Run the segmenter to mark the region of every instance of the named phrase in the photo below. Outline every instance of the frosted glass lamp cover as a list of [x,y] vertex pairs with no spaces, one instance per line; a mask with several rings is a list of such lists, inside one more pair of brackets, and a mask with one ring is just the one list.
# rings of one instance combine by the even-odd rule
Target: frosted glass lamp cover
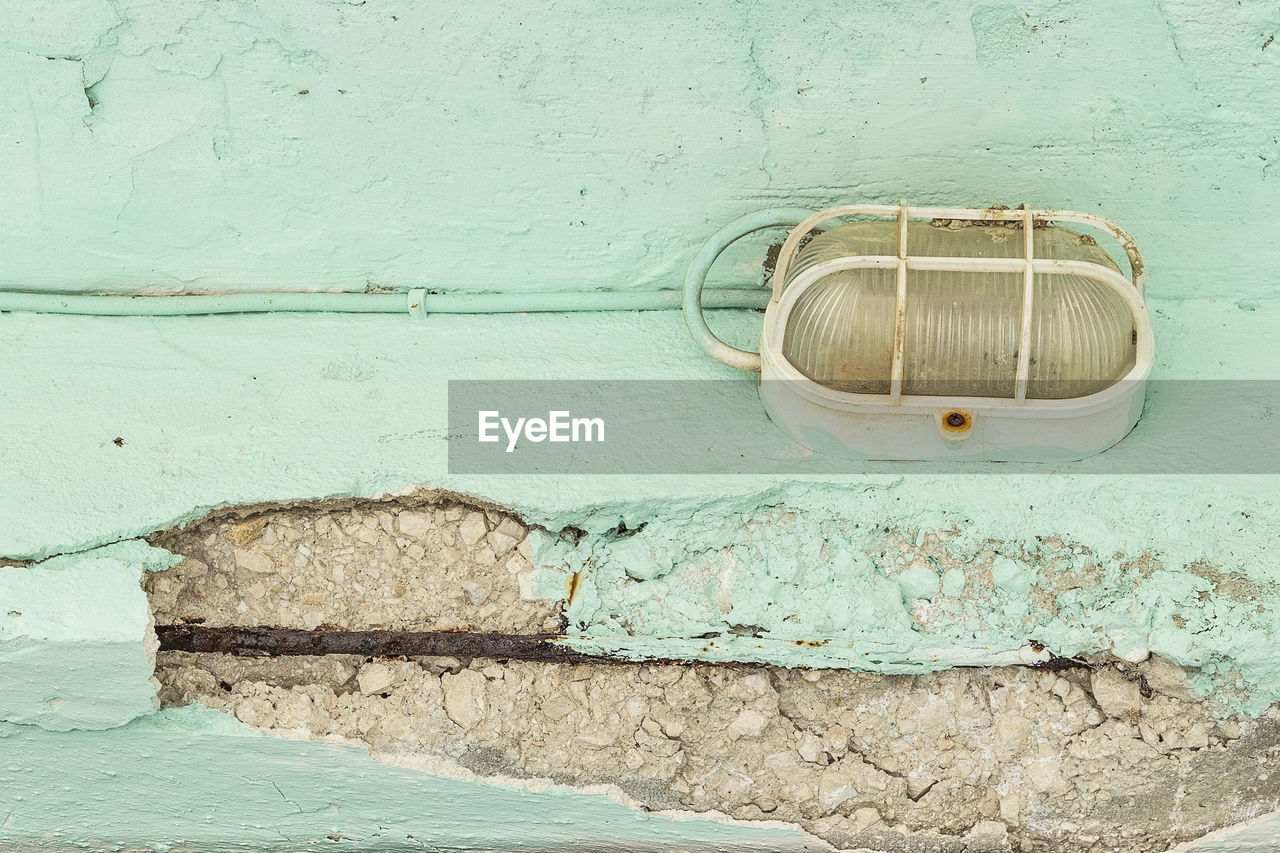
[[[909,271],[906,286],[902,394],[910,395],[981,397],[1014,397],[1025,277],[1020,272]],[[895,336],[897,271],[891,268],[850,269],[824,276],[804,290],[787,317],[782,354],[802,375],[834,390],[866,394],[889,393]],[[1034,277],[1027,396],[1033,399],[1082,397],[1102,390],[1123,378],[1134,367],[1137,347],[1134,325],[1128,304],[1111,286],[1082,275],[1038,274]],[[912,256],[963,256],[981,258],[1020,258],[1025,250],[1020,223],[931,222],[910,221],[907,242]],[[891,221],[865,221],[836,226],[817,235],[799,251],[790,267],[784,289],[818,262],[854,255],[895,255],[899,225]],[[1092,262],[1120,273],[1113,260],[1088,236],[1056,225],[1034,229],[1035,257]]]
[[[813,214],[792,231],[780,253],[759,349],[760,393],[769,415],[806,447],[842,456],[874,459],[1071,460],[1098,453],[1124,437],[1140,417],[1154,350],[1143,294],[1145,276],[1136,244],[1125,231],[1097,215],[1067,211],[852,205]],[[1128,277],[1089,232],[1115,238],[1128,262]],[[748,356],[703,336],[709,353],[740,367]]]

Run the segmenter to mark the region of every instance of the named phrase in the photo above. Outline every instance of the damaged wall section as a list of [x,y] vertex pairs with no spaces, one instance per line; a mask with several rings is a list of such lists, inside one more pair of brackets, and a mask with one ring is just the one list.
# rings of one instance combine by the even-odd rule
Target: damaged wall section
[[150,605],[137,584],[147,571],[166,568],[180,559],[170,553],[133,540],[79,554],[64,555],[33,564],[0,566],[0,670],[4,675],[4,686],[0,693],[0,722],[27,724],[57,731],[112,728],[156,710],[155,659],[156,645]]
[[347,657],[254,659],[162,652],[160,672],[165,703],[199,702],[278,735],[363,744],[379,755],[447,758],[484,777],[553,780],[564,785],[615,785],[649,810],[722,811],[739,820],[785,820],[837,845],[884,850],[1005,849],[1059,851],[1158,851],[1234,821],[1244,808],[1256,813],[1280,807],[1280,781],[1258,782],[1259,760],[1270,765],[1280,734],[1275,719],[1218,719],[1214,705],[1147,691],[1144,698],[1138,673],[1111,666],[1052,674],[1028,668],[961,669],[925,676],[887,676],[854,672],[673,664],[554,664],[436,657],[394,661]]
[[486,630],[520,634],[553,632],[561,629],[559,602],[533,600],[531,550],[525,525],[504,510],[448,500],[418,505],[403,502],[331,501],[315,506],[263,511],[247,508],[225,512],[185,528],[151,537],[152,542],[186,558],[175,570],[148,576],[148,590],[159,624],[198,622],[208,625],[275,625],[311,629],[324,625],[401,630],[465,630],[482,624]]
[[1265,638],[1280,619],[1280,586],[1229,566],[1145,550],[1107,552],[1051,534],[1004,540],[975,535],[958,519],[942,519],[939,527],[880,524],[830,509],[709,503],[688,514],[649,516],[600,530],[530,528],[510,510],[438,492],[380,500],[238,507],[149,540],[187,558],[181,565],[148,581],[159,622],[314,629],[320,625],[405,630],[480,630],[516,634],[564,633],[569,646],[589,654],[862,669],[893,673],[926,672],[955,665],[998,665],[1102,654],[1138,663],[1154,653],[1190,669],[1196,689],[1257,715],[1280,696]]
[[[486,778],[613,786],[646,808],[727,814],[738,820],[791,822],[832,843],[888,850],[1159,850],[1231,823],[1244,809],[1255,813],[1280,807],[1280,791],[1258,781],[1257,767],[1280,737],[1272,715],[1242,716],[1225,703],[1200,697],[1190,683],[1201,675],[1163,657],[1090,650],[1052,670],[1029,667],[961,668],[913,676],[832,670],[821,643],[798,647],[789,667],[604,661],[568,665],[448,654],[384,660],[369,655],[271,658],[161,652],[158,672],[165,704],[203,703],[276,735],[357,743],[393,761],[450,761]],[[601,590],[628,589],[612,613],[617,625],[646,591],[656,599],[644,612],[664,614],[663,648],[706,647],[704,612],[730,604],[720,619],[739,624],[717,575],[687,555],[644,577],[626,568],[667,562],[649,542],[676,541],[656,523],[602,533],[529,530],[507,510],[438,496],[238,508],[151,538],[185,559],[146,581],[158,618],[208,627],[265,625],[326,630],[390,629],[517,632],[563,630],[582,600],[602,608]],[[683,533],[689,554],[713,556],[745,585],[761,581],[750,561],[773,567],[774,602],[823,587],[816,575],[785,575],[778,566],[796,566],[795,534],[816,523],[835,552],[813,555],[893,591],[891,599],[919,633],[951,598],[961,618],[998,620],[1012,611],[1006,626],[1023,627],[1052,591],[1067,599],[1105,563],[1116,565],[1125,595],[1162,571],[1148,559],[1100,558],[1062,542],[1043,543],[1049,559],[1030,560],[1006,545],[1004,554],[946,548],[955,533],[904,538],[900,531],[869,527],[879,550],[860,550],[826,520],[766,515],[753,524],[739,522],[741,562],[727,563],[720,542],[736,521],[713,516]],[[839,623],[774,622],[794,632]],[[755,631],[724,631],[752,648]],[[857,589],[839,591],[856,610]],[[590,648],[575,627],[569,641]],[[876,626],[865,613],[851,624]]]

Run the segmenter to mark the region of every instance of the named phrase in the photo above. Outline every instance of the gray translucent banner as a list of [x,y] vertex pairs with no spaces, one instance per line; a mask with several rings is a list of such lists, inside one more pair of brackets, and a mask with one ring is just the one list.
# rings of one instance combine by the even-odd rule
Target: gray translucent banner
[[[814,412],[791,385],[780,380],[765,384],[749,379],[724,380],[512,381],[450,380],[448,466],[453,474],[741,474],[976,473],[1175,474],[1280,474],[1280,381],[1165,380],[1134,387],[1129,404],[1073,420],[1057,410],[1056,421],[1034,417],[1017,420],[936,405],[936,412],[865,418]],[[1121,437],[1112,447],[1081,459],[1081,449]],[[1141,414],[1131,431],[1124,431],[1141,405]],[[1006,461],[982,461],[991,454]]]

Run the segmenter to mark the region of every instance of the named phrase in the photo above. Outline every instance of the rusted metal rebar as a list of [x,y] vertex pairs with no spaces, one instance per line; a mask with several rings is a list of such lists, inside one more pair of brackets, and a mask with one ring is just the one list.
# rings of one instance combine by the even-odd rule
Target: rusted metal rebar
[[568,647],[559,635],[516,635],[487,632],[355,630],[326,629],[308,630],[267,627],[206,626],[193,624],[156,625],[161,650],[229,654],[242,656],[259,655],[281,656],[346,654],[370,657],[432,656],[475,657],[561,663],[608,662],[610,657],[583,654]]
[[[397,657],[441,656],[554,663],[634,664],[642,662],[662,664],[698,664],[710,666],[766,666],[758,661],[714,661],[645,656],[627,657],[572,650],[563,634],[520,634],[463,631],[347,630],[330,626],[312,630],[271,627],[209,626],[190,623],[155,626],[161,650],[253,656],[314,656],[334,654],[392,658]],[[1029,665],[1039,670],[1091,669],[1094,665],[1083,659],[1062,657],[1050,653],[1049,659]],[[822,646],[828,641],[794,641],[796,645]],[[1046,647],[1032,639],[1031,647],[1040,652]]]

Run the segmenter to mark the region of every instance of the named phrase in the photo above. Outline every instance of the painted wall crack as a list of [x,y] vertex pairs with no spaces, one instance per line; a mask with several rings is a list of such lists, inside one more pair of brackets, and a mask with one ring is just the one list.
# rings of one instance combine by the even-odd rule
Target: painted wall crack
[[[564,588],[550,555],[578,562],[589,576],[616,570],[617,548],[654,561],[655,536],[669,536],[668,520],[628,518],[594,532],[532,530],[508,511],[447,496],[230,508],[151,539],[183,556],[180,564],[145,578],[162,643],[157,672],[165,705],[204,704],[270,733],[362,745],[378,756],[452,762],[484,778],[545,780],[582,789],[613,786],[647,809],[723,813],[745,822],[783,820],[837,846],[882,846],[905,836],[947,852],[1013,844],[1022,849],[1088,850],[1155,808],[1163,828],[1143,841],[1146,851],[1202,835],[1233,820],[1243,796],[1259,810],[1280,807],[1280,788],[1257,787],[1251,756],[1280,737],[1271,713],[1253,718],[1196,692],[1196,672],[1151,654],[1126,661],[1107,651],[1046,658],[1046,666],[965,666],[909,676],[861,672],[820,664],[826,645],[798,648],[788,665],[693,661],[729,638],[759,644],[758,629],[694,636],[696,617],[683,631],[703,649],[684,660],[634,660],[654,654],[601,652],[590,636],[564,635]],[[798,528],[806,514],[778,505],[769,510],[740,508],[727,520],[680,512],[683,548],[724,556],[716,532],[727,522],[758,556],[787,554],[743,534]],[[1016,549],[984,543],[959,547],[931,569],[943,576],[964,553],[966,581],[997,597],[1036,585]],[[937,557],[949,540],[874,524],[879,559],[924,549]],[[1067,566],[1091,553],[1051,540],[1037,582],[1071,590]],[[1228,571],[1200,564],[1188,576],[1222,596],[1251,596]],[[1149,556],[1123,564],[1140,579],[1156,576],[1158,564]],[[671,576],[622,572],[627,584],[644,587]],[[1113,797],[1115,786],[1142,793],[1137,802]],[[835,521],[819,521],[829,540]]]

